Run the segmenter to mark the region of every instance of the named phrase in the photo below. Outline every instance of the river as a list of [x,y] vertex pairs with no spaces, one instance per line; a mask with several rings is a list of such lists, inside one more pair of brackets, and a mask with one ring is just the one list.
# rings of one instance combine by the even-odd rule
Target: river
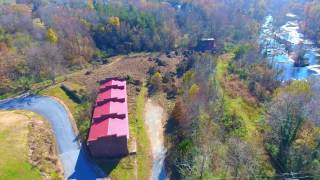
[[37,113],[41,115],[46,118],[49,122],[54,132],[55,138],[58,145],[59,157],[62,163],[64,171],[64,175],[65,179],[89,180],[93,180],[98,179],[105,177],[104,173],[92,162],[90,158],[87,154],[84,148],[78,143],[77,136],[73,130],[69,116],[67,111],[62,104],[53,99],[49,97],[35,96],[26,96],[17,98],[0,101],[0,110],[11,110],[16,109],[29,110]]
[[[296,14],[288,13],[286,19],[287,17],[287,21],[282,27],[278,28],[274,26],[274,21],[273,16],[269,15],[265,18],[265,22],[262,26],[259,39],[259,43],[262,49],[262,53],[266,55],[274,67],[282,71],[281,80],[285,81],[290,80],[300,80],[308,78],[310,76],[319,76],[320,72],[319,57],[320,57],[319,50],[314,44],[311,40],[307,39],[300,31],[299,22],[299,18]],[[305,51],[305,57],[308,61],[309,65],[305,67],[294,67],[294,61],[291,53],[286,49],[297,49],[298,46],[302,46]]]

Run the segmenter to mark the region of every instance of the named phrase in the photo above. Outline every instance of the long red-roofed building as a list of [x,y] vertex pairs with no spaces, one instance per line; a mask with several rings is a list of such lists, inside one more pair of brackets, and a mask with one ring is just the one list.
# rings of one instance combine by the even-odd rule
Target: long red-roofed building
[[101,82],[95,105],[93,112],[91,126],[88,137],[87,141],[87,145],[93,157],[119,157],[124,156],[128,154],[128,149],[127,145],[129,137],[128,118],[127,91],[126,93],[126,81],[120,78],[109,78]]

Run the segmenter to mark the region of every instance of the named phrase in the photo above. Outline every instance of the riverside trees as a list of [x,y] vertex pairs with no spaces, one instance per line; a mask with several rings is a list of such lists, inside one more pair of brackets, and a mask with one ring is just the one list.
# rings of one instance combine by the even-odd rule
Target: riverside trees
[[319,86],[317,85],[318,81],[309,83],[310,82],[299,82],[297,81],[286,87],[280,89],[276,96],[268,106],[266,121],[270,129],[266,130],[265,136],[266,146],[272,160],[275,168],[279,174],[291,172],[297,172],[304,175],[318,175],[320,167],[319,161],[320,159],[319,153],[320,149],[320,137],[318,119],[314,112],[318,112],[316,104],[319,104],[318,93],[319,95]]

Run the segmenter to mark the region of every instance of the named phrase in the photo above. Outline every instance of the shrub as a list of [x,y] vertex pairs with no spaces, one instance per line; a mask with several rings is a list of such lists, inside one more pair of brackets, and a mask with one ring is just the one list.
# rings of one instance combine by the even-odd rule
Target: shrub
[[75,102],[79,104],[83,103],[82,102],[82,101],[81,97],[77,94],[77,92],[73,90],[70,90],[72,89],[63,84],[62,86],[61,84],[61,89]]
[[200,89],[200,88],[197,84],[193,84],[189,90],[189,97],[191,98],[195,97],[198,93]]

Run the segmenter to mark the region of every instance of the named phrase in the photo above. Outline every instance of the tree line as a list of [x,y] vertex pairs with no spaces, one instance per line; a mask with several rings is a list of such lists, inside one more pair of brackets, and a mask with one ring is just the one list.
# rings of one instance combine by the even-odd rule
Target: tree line
[[212,0],[190,1],[183,0],[179,1],[149,1],[127,0],[116,1],[112,0],[107,2],[102,0],[90,1],[57,1],[35,0],[20,0],[15,3],[3,2],[0,6],[0,28],[1,58],[0,65],[1,81],[0,94],[28,89],[30,84],[49,79],[54,80],[56,76],[82,68],[89,64],[106,63],[106,57],[121,54],[126,54],[132,52],[151,51],[167,51],[181,47],[188,48],[196,46],[197,40],[203,37],[215,37],[220,47],[225,46],[226,42],[239,41],[244,37],[254,38],[259,24],[250,17],[261,19],[265,10],[263,1],[257,4],[253,2],[248,3],[244,1],[225,1]]

